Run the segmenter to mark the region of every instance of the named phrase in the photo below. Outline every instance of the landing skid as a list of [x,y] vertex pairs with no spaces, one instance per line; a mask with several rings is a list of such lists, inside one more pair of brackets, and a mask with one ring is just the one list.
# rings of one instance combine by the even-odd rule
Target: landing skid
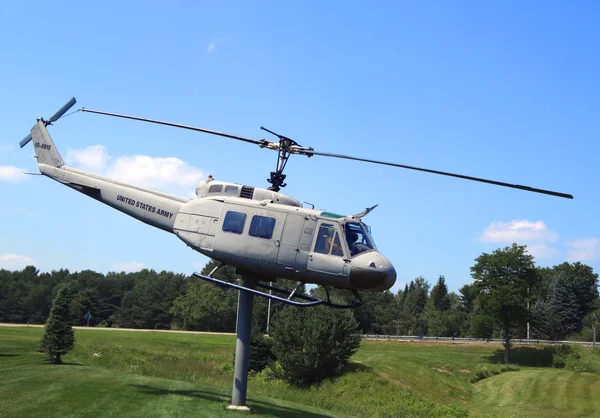
[[[256,286],[283,295],[288,295],[284,297],[279,296],[243,286],[217,279],[213,277],[202,275],[198,273],[193,273],[194,276],[203,280],[219,285],[235,289],[288,304],[293,306],[304,307],[309,307],[323,305],[334,308],[343,309],[355,308],[360,307],[363,303],[362,299],[356,290],[350,289],[357,299],[348,304],[338,304],[331,301],[329,290],[325,287],[323,287],[327,296],[325,300],[320,299],[296,293],[301,284],[300,282],[294,290],[290,291],[273,286],[260,283],[256,283]],[[294,301],[292,298],[297,298],[307,302]]]

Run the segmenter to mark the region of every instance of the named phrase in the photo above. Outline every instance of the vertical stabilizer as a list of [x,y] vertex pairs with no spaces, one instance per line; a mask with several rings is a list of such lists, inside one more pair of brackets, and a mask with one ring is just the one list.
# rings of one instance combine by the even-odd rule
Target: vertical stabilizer
[[65,165],[49,134],[43,121],[44,120],[39,119],[36,125],[31,129],[32,140],[38,164],[43,164],[59,168]]

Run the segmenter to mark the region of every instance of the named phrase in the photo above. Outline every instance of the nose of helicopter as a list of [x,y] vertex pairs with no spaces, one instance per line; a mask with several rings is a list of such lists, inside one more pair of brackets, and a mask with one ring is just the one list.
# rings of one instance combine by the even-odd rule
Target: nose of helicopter
[[349,282],[351,287],[358,290],[375,291],[381,291],[386,290],[392,287],[396,280],[396,272],[390,261],[383,255],[374,251],[358,254],[351,261],[351,268],[349,276]]

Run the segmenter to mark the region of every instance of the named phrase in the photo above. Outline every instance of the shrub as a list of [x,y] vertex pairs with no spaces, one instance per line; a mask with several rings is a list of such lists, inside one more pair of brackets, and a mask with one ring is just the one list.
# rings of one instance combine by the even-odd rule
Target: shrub
[[517,371],[521,369],[518,366],[509,364],[503,364],[499,365],[495,364],[481,364],[476,367],[474,371],[470,374],[468,379],[470,383],[475,383],[486,378],[505,372],[512,371]]
[[600,373],[600,351],[591,351],[584,347],[583,347],[564,344],[556,348],[553,358],[553,367],[558,368],[567,368],[575,371],[596,373]]
[[260,372],[270,363],[274,361],[276,357],[273,352],[273,342],[270,337],[266,337],[255,328],[253,328],[250,347],[249,358],[249,371]]
[[329,377],[340,375],[348,363],[349,359],[359,348],[361,339],[357,331],[358,325],[351,311],[318,306],[318,307],[301,309],[292,307],[287,307],[278,313],[272,324],[273,350],[281,366],[281,378],[297,386],[306,386]]

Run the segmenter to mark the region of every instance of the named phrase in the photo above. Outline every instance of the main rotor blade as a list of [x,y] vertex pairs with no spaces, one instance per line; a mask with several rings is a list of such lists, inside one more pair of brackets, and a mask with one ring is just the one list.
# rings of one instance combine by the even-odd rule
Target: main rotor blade
[[573,195],[525,186],[516,184],[512,184],[475,177],[458,174],[422,168],[411,166],[393,163],[361,158],[338,154],[313,151],[305,151],[301,153],[309,156],[314,155],[359,161],[383,165],[408,169],[412,170],[437,174],[479,182],[505,187],[517,189],[559,197],[573,199]]
[[144,118],[101,111],[82,108],[80,110],[83,112],[87,112],[135,120],[175,127],[191,130],[229,138],[257,145],[264,145],[264,141],[261,141],[252,139],[229,134],[211,130],[180,124]]

